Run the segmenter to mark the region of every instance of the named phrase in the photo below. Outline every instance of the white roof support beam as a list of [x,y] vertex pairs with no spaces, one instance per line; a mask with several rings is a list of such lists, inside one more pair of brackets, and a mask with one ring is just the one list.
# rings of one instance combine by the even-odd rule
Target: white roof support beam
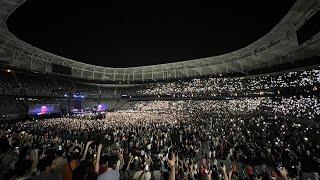
[[106,75],[106,69],[104,68],[103,73],[102,77],[103,75],[102,79],[104,82]]
[[10,40],[6,40],[8,41],[5,41],[5,43],[1,45],[0,51],[1,53],[3,49],[9,44]]
[[49,61],[46,65],[46,70],[45,71],[47,74],[49,70],[54,59],[53,57],[50,61],[49,59]]
[[[144,71],[143,68],[141,68],[142,77],[141,78],[142,78],[142,82],[144,82]],[[152,79],[153,79],[153,71],[152,71]],[[153,70],[153,69],[152,69]]]
[[25,0],[18,2],[20,1],[13,2],[15,1],[6,0],[2,0],[2,2],[13,5],[19,5],[20,3],[25,1]]
[[16,51],[15,51],[11,64],[14,64],[19,58],[20,57],[24,50],[24,48],[22,48],[19,52],[17,56],[15,56]]
[[80,74],[81,78],[83,78],[83,74],[86,67],[87,66],[83,66],[83,68],[81,70],[81,76]]
[[0,14],[8,15],[8,12],[0,10]]
[[30,60],[30,67],[31,71],[34,70],[34,64],[36,63],[40,56],[40,54],[37,55],[37,56]]
[[[227,69],[229,69],[235,72],[239,72],[247,75],[249,74],[245,72],[240,68],[239,70],[239,68],[235,68],[231,65],[227,65],[227,63],[221,63],[216,65],[223,67]],[[230,63],[232,63],[231,61]]]
[[92,74],[93,80],[95,76],[95,69],[93,69]]
[[196,67],[194,68],[189,68],[192,70],[198,73],[200,77],[202,75],[201,71],[201,67]]
[[125,70],[127,69],[123,69],[123,80],[121,81],[125,82]]

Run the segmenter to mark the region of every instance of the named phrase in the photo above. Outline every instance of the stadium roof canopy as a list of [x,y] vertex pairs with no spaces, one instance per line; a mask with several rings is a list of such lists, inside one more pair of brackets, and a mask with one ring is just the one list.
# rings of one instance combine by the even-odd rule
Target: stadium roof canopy
[[320,55],[320,32],[315,33],[309,38],[302,42],[299,41],[298,32],[315,14],[319,14],[320,4],[320,0],[297,0],[285,17],[268,33],[256,41],[245,47],[230,53],[216,56],[173,63],[136,67],[120,68],[103,67],[83,63],[46,52],[19,39],[9,31],[5,23],[9,16],[18,7],[26,1],[24,0],[0,0],[0,63],[9,67],[47,74],[53,74],[53,65],[61,65],[71,69],[71,77],[103,81],[126,82],[140,82],[154,80],[179,79],[189,77],[195,77],[218,74],[241,73],[245,74],[249,71],[275,65],[299,61],[311,57]]

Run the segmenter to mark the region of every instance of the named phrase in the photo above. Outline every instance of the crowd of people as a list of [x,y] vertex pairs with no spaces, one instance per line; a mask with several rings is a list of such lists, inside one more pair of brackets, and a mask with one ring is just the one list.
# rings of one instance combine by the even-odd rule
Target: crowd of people
[[241,96],[251,95],[262,92],[265,93],[271,92],[275,93],[279,90],[289,88],[302,89],[306,91],[318,90],[317,86],[318,87],[320,83],[320,72],[319,67],[317,67],[309,70],[292,71],[281,73],[262,75],[250,77],[222,77],[208,78],[192,79],[188,81],[181,81],[154,83],[149,84],[147,87],[140,90],[137,93],[141,95],[159,95],[168,94],[178,96],[190,97],[208,95],[206,96],[231,95],[236,96],[243,95]]
[[131,106],[127,109],[134,111],[168,112],[172,113],[183,112],[193,113],[202,112],[212,112],[224,114],[227,113],[244,113],[263,112],[276,115],[283,116],[287,116],[293,118],[298,118],[305,121],[319,121],[320,113],[320,105],[319,98],[316,96],[302,97],[304,96],[298,97],[294,96],[292,97],[278,97],[280,98],[262,97],[240,98],[217,100],[186,100],[164,101],[159,100],[151,101],[138,101],[132,102]]
[[[101,120],[85,120],[80,118],[70,117],[53,118],[42,120],[32,120],[16,122],[9,121],[1,124],[0,140],[1,154],[1,178],[7,179],[131,179],[226,179],[295,179],[319,178],[320,162],[320,141],[319,126],[297,123],[289,118],[280,118],[276,116],[264,114],[252,108],[245,108],[241,114],[238,110],[221,113],[204,109],[190,111],[184,108],[179,111],[167,111],[168,108],[180,107],[171,102],[159,102],[152,104],[154,109],[139,109],[107,113],[105,118]],[[251,102],[247,100],[246,104],[250,106]],[[244,108],[240,105],[234,107]],[[209,104],[213,102],[202,102]]]
[[[117,112],[108,112],[103,120],[90,120],[72,117],[55,118],[42,120],[31,120],[23,122],[14,122],[10,121],[1,124],[1,174],[4,179],[22,179],[26,178],[37,179],[49,178],[68,179],[174,179],[274,179],[278,177],[287,178],[317,178],[319,173],[320,141],[319,127],[311,124],[300,124],[289,118],[278,117],[272,113],[266,114],[261,108],[271,99],[263,97],[225,100],[181,101],[142,101],[133,103],[131,108]],[[289,112],[297,106],[289,103],[290,109],[283,105],[288,101],[284,101],[278,105]],[[308,108],[301,108],[304,114]]]
[[266,98],[243,98],[241,99],[217,100],[188,100],[166,101],[162,101],[158,100],[152,101],[138,101],[133,103],[129,110],[138,111],[145,111],[171,113],[181,113],[185,114],[190,113],[205,112],[228,113],[250,113],[258,111],[262,108],[262,103]]
[[[105,114],[102,119],[83,118],[82,116],[65,116],[56,118],[2,121],[0,125],[0,179],[57,179],[76,180],[85,179],[112,180],[124,179],[147,180],[187,179],[200,180],[222,179],[227,180],[242,179],[246,180],[311,179],[319,179],[320,167],[320,134],[319,117],[320,113],[319,94],[320,70],[314,68],[309,70],[295,71],[251,77],[239,77],[227,78],[223,77],[207,78],[170,82],[158,82],[142,86],[129,88],[103,87],[92,86],[63,78],[45,78],[5,72],[0,72],[0,95],[70,97],[84,95],[83,105],[84,109],[92,109],[100,103],[107,104],[110,111]],[[158,100],[151,99],[141,100],[132,98],[120,99],[123,94],[143,97],[156,96]],[[160,99],[161,95],[176,97],[169,100]],[[117,97],[110,101],[104,97]]]
[[276,99],[271,99],[266,98],[264,104],[265,107],[271,108],[270,111],[276,114],[304,119],[308,120],[319,121],[320,115],[320,106],[319,97],[313,95],[311,96],[305,97],[301,96],[284,97]]
[[130,92],[133,88],[110,87],[103,87],[87,84],[73,80],[68,78],[60,77],[49,77],[42,75],[42,76],[19,72],[14,71],[8,72],[0,70],[0,95],[23,96],[37,96],[44,97],[42,96],[53,97],[70,97],[81,96],[89,98],[95,98],[99,97],[104,98],[120,97],[125,92],[123,91]]
[[76,94],[82,94],[86,97],[90,97],[95,98],[99,97],[106,98],[115,97],[119,98],[121,95],[144,96],[169,95],[177,97],[217,96],[222,96],[226,95],[231,96],[245,96],[252,95],[271,94],[279,95],[278,92],[285,92],[289,89],[294,89],[298,91],[319,91],[320,77],[320,71],[319,67],[314,67],[308,70],[292,71],[279,73],[244,77],[225,77],[203,78],[196,78],[189,80],[179,80],[171,82],[155,82],[148,84],[144,84],[134,87],[102,87],[78,82],[61,77],[44,77],[16,72],[10,72],[0,71],[0,95],[50,96],[61,97],[72,97]]

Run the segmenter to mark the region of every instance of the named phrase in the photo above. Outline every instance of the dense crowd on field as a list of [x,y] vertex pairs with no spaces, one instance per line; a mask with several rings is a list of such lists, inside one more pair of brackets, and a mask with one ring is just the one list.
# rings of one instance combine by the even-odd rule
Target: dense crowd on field
[[[40,120],[30,120],[22,122],[14,122],[10,121],[1,123],[0,143],[1,151],[1,178],[6,179],[97,179],[101,180],[118,179],[163,180],[168,179],[291,179],[317,179],[320,168],[320,141],[319,126],[295,122],[293,119],[262,113],[259,108],[261,100],[251,99],[246,101],[236,100],[214,102],[216,101],[182,102],[156,101],[143,104],[137,103],[128,111],[108,112],[103,120],[88,120],[72,117],[65,117]],[[200,106],[220,106],[220,112],[215,109],[204,109]],[[195,107],[189,110],[186,104]]]
[[244,113],[263,112],[276,115],[283,116],[287,116],[293,118],[299,118],[300,120],[313,121],[319,122],[320,114],[320,106],[319,97],[314,95],[306,97],[301,96],[271,98],[269,97],[240,98],[227,99],[219,100],[189,100],[167,101],[143,101],[133,102],[131,105],[130,110],[144,111],[161,112],[168,112],[172,113],[188,111],[189,113],[204,112],[227,113]]

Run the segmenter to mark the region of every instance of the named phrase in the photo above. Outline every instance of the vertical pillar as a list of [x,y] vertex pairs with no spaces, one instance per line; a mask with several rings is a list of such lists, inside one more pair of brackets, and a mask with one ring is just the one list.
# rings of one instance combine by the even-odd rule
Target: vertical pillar
[[142,82],[144,82],[144,73],[143,68],[141,68],[142,74]]

